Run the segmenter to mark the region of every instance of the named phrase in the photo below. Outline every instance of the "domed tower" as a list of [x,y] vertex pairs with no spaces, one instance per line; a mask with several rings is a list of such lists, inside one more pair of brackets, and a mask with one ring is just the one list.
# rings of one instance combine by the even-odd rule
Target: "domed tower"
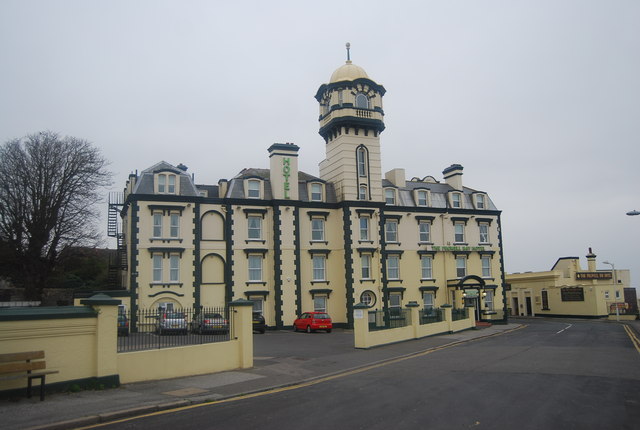
[[349,51],[351,44],[347,43],[347,61],[333,73],[328,84],[321,85],[315,97],[320,105],[320,128],[319,133],[326,141],[326,159],[320,163],[320,178],[334,184],[338,200],[344,200],[383,201],[380,143],[379,135],[384,130],[382,98],[386,91],[384,87],[370,79],[364,69],[352,63]]

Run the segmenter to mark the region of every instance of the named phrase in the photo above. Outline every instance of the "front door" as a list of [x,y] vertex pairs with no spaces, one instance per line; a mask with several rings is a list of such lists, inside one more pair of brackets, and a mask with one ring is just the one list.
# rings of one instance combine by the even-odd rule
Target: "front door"
[[526,297],[526,304],[527,316],[531,316],[533,314],[532,312],[532,308],[531,297]]
[[475,312],[475,320],[478,321],[480,320],[480,314],[479,299],[476,295],[476,297],[468,297],[464,299],[465,303],[465,306],[474,306]]

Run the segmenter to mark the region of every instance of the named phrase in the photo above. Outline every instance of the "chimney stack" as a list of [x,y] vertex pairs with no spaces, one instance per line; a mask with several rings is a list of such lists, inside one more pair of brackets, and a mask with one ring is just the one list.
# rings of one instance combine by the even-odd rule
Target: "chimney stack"
[[299,200],[298,185],[298,155],[299,147],[292,143],[275,143],[268,148],[270,163],[270,178],[272,193],[274,199],[289,200]]
[[463,166],[459,164],[452,164],[452,165],[445,169],[444,168],[443,175],[446,183],[456,190],[461,191],[463,190],[462,181],[462,176]]
[[596,258],[597,256],[592,252],[592,248],[590,246],[589,248],[589,252],[586,256],[588,264],[588,271],[593,272],[597,271],[596,266]]

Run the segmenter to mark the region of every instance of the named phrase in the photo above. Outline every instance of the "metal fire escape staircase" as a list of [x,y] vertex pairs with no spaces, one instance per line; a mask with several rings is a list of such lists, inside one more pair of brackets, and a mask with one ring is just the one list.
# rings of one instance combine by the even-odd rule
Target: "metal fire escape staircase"
[[120,217],[124,202],[124,194],[121,192],[110,192],[108,200],[108,229],[107,233],[109,237],[115,237],[117,245],[115,255],[110,255],[109,260],[108,278],[107,280],[109,289],[118,289],[122,288],[122,279],[121,275],[122,271],[127,269],[128,265],[127,252],[126,244],[124,242],[124,234],[121,230],[121,224]]

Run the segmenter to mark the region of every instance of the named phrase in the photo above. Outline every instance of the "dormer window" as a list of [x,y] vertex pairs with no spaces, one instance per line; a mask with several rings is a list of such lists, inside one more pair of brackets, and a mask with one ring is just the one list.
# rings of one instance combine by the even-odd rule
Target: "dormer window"
[[311,196],[310,200],[313,201],[323,201],[323,185],[319,183],[312,183],[310,187],[310,196]]
[[485,201],[485,196],[482,194],[476,194],[475,197],[476,209],[485,209],[486,206]]
[[396,203],[395,190],[393,189],[385,189],[385,200],[386,204],[393,205],[397,204]]
[[363,109],[368,109],[369,107],[369,100],[367,96],[363,93],[360,93],[356,94],[355,102],[356,108]]
[[416,193],[416,202],[417,206],[428,206],[428,201],[429,203],[428,196],[428,191],[424,190],[417,190]]
[[247,184],[248,184],[248,190],[247,197],[250,198],[260,198],[260,181],[256,180],[249,180]]
[[157,192],[162,194],[166,193],[171,194],[176,194],[176,176],[174,175],[159,174],[157,177]]
[[461,194],[459,193],[452,193],[451,196],[451,206],[454,208],[461,208],[462,206]]
[[158,193],[165,193],[166,191],[166,175],[160,174],[162,175],[158,175]]

